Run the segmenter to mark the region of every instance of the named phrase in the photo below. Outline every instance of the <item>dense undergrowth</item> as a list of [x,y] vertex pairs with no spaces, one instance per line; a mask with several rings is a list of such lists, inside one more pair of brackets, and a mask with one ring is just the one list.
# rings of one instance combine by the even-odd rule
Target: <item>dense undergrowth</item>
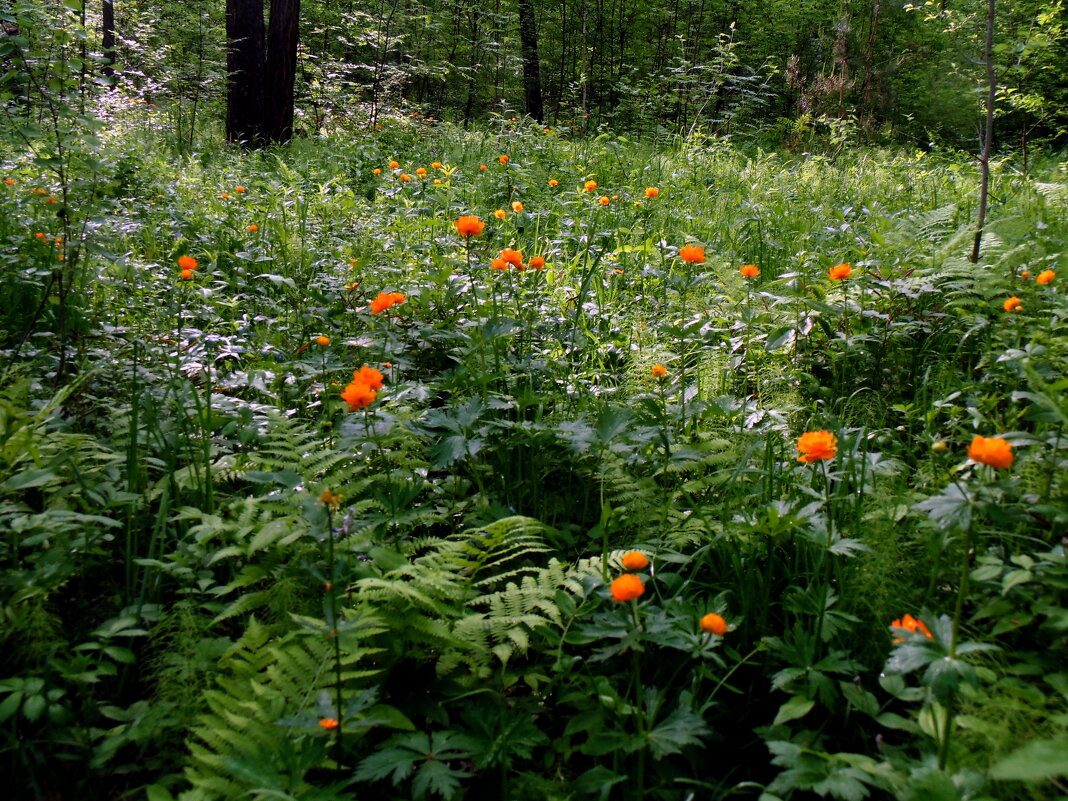
[[[0,388],[0,653],[0,763],[21,798],[561,799],[726,798],[1056,799],[1068,793],[1066,418],[1068,177],[1054,162],[1023,175],[1009,158],[995,164],[992,212],[980,264],[968,263],[977,170],[958,154],[848,150],[835,157],[744,151],[715,140],[576,140],[506,120],[471,133],[398,119],[374,134],[339,135],[254,154],[219,147],[180,157],[163,148],[151,108],[128,104],[97,134],[70,134],[58,156],[8,146],[0,163],[0,284],[4,379]],[[821,430],[818,453],[799,461],[799,436]],[[632,601],[616,579],[629,571],[643,583]]]

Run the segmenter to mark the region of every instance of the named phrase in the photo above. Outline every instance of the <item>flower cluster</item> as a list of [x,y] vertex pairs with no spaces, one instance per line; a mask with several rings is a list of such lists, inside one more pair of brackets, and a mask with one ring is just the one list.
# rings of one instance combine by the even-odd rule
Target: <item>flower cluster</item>
[[376,315],[388,309],[394,305],[405,303],[405,297],[402,293],[396,292],[389,293],[379,293],[373,301],[369,304],[371,313]]
[[341,394],[341,399],[349,405],[349,411],[356,411],[370,405],[377,398],[377,390],[382,390],[384,376],[379,370],[365,365],[353,373],[353,379]]

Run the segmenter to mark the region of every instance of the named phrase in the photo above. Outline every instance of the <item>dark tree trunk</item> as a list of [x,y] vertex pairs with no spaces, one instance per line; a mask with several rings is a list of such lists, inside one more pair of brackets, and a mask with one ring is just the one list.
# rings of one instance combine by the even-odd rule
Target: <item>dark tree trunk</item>
[[226,0],[226,14],[228,90],[226,131],[228,140],[254,146],[262,144],[264,137],[264,111],[265,107],[264,76],[266,68],[263,7],[262,0]]
[[294,91],[299,31],[300,0],[271,0],[266,59],[266,86],[264,135],[270,142],[287,142],[293,137]]
[[102,9],[102,46],[104,61],[103,74],[112,80],[115,74],[114,67],[116,61],[115,48],[115,35],[114,0],[103,0]]
[[526,113],[540,123],[544,118],[535,16],[531,0],[518,0],[518,8],[521,48],[523,63],[525,106]]

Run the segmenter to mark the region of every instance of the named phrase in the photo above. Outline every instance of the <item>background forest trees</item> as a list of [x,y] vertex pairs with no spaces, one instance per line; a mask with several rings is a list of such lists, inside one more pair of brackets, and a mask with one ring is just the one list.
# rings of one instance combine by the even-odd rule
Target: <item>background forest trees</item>
[[[509,117],[525,113],[552,126],[588,131],[604,126],[634,132],[760,134],[777,144],[803,145],[816,136],[946,143],[974,148],[983,107],[981,63],[984,3],[973,0],[909,3],[893,0],[770,0],[760,3],[731,0],[674,0],[664,3],[624,0],[500,0],[478,5],[451,0],[306,0],[300,8],[300,45],[296,66],[296,131],[313,132],[343,120],[372,126],[385,103],[428,116],[468,123],[494,113]],[[119,79],[150,100],[169,97],[180,139],[191,135],[206,101],[214,104],[221,120],[226,76],[226,0],[192,4],[130,0],[115,7]],[[1061,67],[1068,62],[1068,13],[1063,0],[1022,0],[999,8],[996,39],[1000,141],[1026,148],[1034,139],[1063,142],[1068,125],[1068,85]],[[103,4],[87,2],[92,51],[103,54]],[[39,0],[14,6],[54,7],[76,18],[82,1]]]

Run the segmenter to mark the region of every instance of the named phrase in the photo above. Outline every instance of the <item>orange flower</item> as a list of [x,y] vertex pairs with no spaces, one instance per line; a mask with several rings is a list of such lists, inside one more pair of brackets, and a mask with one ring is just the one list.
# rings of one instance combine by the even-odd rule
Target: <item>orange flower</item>
[[356,411],[370,405],[376,398],[376,392],[363,382],[354,378],[341,394],[341,399],[349,405],[349,411]]
[[403,182],[408,182],[412,179],[409,175],[402,173],[397,177]]
[[403,303],[405,299],[402,293],[380,293],[371,301],[370,306],[371,314],[378,314],[394,305],[398,303]]
[[9,178],[7,179],[3,179],[5,184],[10,186],[15,184],[15,180]]
[[836,454],[837,439],[834,435],[825,430],[804,433],[799,439],[796,447],[800,454],[798,461],[805,463],[811,463],[817,461],[833,459]]
[[[915,618],[909,614],[905,614],[902,619],[897,619],[891,622],[891,627],[905,630],[916,633],[921,633],[928,638],[933,638],[932,634],[923,622]],[[895,637],[893,641],[895,643],[903,642],[905,637]]]
[[179,267],[183,270],[189,270],[191,271],[197,269],[198,265],[198,261],[194,258],[188,255],[180,256],[177,261]]
[[1037,275],[1035,279],[1036,283],[1041,284],[1047,284],[1053,281],[1056,275],[1054,271],[1050,269],[1047,269]]
[[511,205],[514,212],[518,213],[524,211],[524,206],[522,202],[518,201],[514,201]]
[[315,339],[315,341],[317,344],[324,347],[329,345],[331,342],[330,338],[326,336],[320,336]]
[[635,599],[641,596],[644,591],[644,586],[638,576],[630,573],[621,576],[612,581],[610,587],[610,591],[613,599],[620,602],[623,602]]
[[35,235],[38,240],[43,240],[46,238],[46,234],[42,232],[39,232]]
[[58,202],[56,198],[55,197],[50,195],[46,200],[46,204],[54,204]]
[[644,554],[638,551],[630,551],[623,555],[621,562],[624,569],[628,571],[635,571],[642,570],[650,564],[648,557]]
[[607,206],[610,202],[610,201],[609,197],[605,196],[601,196],[598,201],[602,206]]
[[645,197],[650,199],[658,197],[660,190],[656,187],[647,187],[645,190]]
[[223,193],[220,197],[225,200],[230,198],[230,195],[227,193]]
[[717,613],[709,613],[700,618],[700,627],[705,633],[721,636],[725,634],[728,629],[728,625],[725,619]]
[[425,178],[427,174],[427,169],[420,167],[415,170],[417,176],[421,178]]
[[441,179],[436,178],[432,181],[434,185],[442,185],[442,183],[443,183]]
[[1002,308],[1007,312],[1011,312],[1019,310],[1022,310],[1022,303],[1019,297],[1013,296],[1003,301]]
[[843,262],[830,269],[828,275],[831,280],[841,280],[850,276],[852,271],[851,265]]
[[339,723],[336,719],[330,718],[324,718],[319,721],[319,726],[323,728],[328,730],[332,730],[338,728]]
[[483,164],[482,163],[479,167],[480,171],[484,171],[488,169],[487,165]]
[[397,169],[400,167],[399,162],[395,161],[396,160],[393,160],[389,161],[388,166],[391,169]]
[[989,465],[997,469],[1009,468],[1013,464],[1014,456],[1011,443],[1003,439],[995,437],[987,438],[977,435],[969,446],[968,455],[971,460],[975,462]]
[[587,192],[591,192],[595,190],[598,185],[596,181],[592,180],[587,180],[584,184],[583,191]]
[[383,169],[379,168],[374,168],[372,171],[373,174],[377,176],[377,175],[381,175]]
[[454,223],[458,233],[463,237],[480,236],[485,228],[485,224],[477,216],[471,215],[466,215],[458,218]]
[[758,276],[760,272],[759,268],[753,264],[748,264],[741,267],[739,272],[744,277],[750,278]]
[[542,270],[546,262],[545,257],[539,256],[534,256],[529,261],[529,265],[531,269],[538,270]]
[[181,269],[179,276],[181,280],[191,280],[194,274],[192,270],[188,269]]
[[662,380],[666,378],[668,372],[666,367],[661,364],[656,364],[651,368],[651,372],[653,379]]
[[441,169],[443,165],[440,161],[436,161],[432,163],[431,167],[435,169]]
[[559,185],[559,181],[556,179],[549,179],[548,184],[549,186],[553,186],[554,187]]
[[679,249],[678,256],[685,262],[699,264],[706,262],[705,253],[703,247],[695,246],[685,246]]
[[234,189],[235,192],[241,194],[246,192],[246,188],[243,186],[236,186]]
[[380,371],[375,368],[365,365],[353,373],[353,380],[363,383],[371,390],[381,390],[383,386],[384,375]]
[[[319,497],[319,501],[330,508],[330,509],[335,511],[340,508],[341,498],[338,494],[334,493],[330,489],[325,489]],[[331,590],[331,585],[328,581],[325,586],[327,591]]]
[[499,258],[508,263],[517,267],[521,266],[522,262],[522,252],[508,248],[504,248],[499,255]]
[[491,261],[491,269],[495,270],[499,270],[506,271],[511,267],[510,263],[500,258],[496,258]]
[[249,232],[256,232],[259,230],[258,225],[254,224],[252,224],[246,227]]
[[502,209],[494,210],[494,216],[498,219],[505,219],[506,215],[506,211]]
[[509,159],[510,158],[506,155],[503,154],[498,157],[499,162],[503,165],[508,163]]

